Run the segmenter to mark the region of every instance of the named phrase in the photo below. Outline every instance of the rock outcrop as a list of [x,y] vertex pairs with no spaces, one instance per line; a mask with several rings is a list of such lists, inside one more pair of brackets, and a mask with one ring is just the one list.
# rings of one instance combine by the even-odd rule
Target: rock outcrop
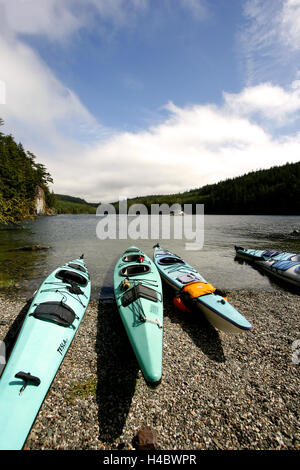
[[34,204],[34,215],[37,216],[47,215],[51,216],[56,215],[56,211],[54,208],[48,207],[47,208],[46,202],[44,189],[39,186],[37,186],[36,190],[36,194]]
[[36,189],[35,206],[35,215],[45,215],[46,213],[46,209],[45,194],[43,189],[39,186],[38,185]]

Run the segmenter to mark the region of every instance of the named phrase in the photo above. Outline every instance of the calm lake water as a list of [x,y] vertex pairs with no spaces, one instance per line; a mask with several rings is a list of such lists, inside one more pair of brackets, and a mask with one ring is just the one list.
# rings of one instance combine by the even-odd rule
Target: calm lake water
[[[277,287],[270,279],[248,265],[235,260],[234,245],[252,248],[287,250],[300,252],[300,239],[292,236],[291,231],[300,228],[300,216],[232,216],[206,215],[204,221],[204,247],[197,251],[186,251],[184,240],[109,240],[97,239],[96,228],[100,218],[93,215],[60,215],[50,217],[43,217],[23,223],[23,228],[0,230],[0,288],[16,289],[29,296],[53,269],[67,261],[77,258],[83,253],[91,276],[92,284],[92,298],[97,299],[103,286],[111,286],[113,270],[117,259],[128,246],[136,245],[152,257],[152,246],[159,241],[161,246],[181,256],[192,265],[210,282],[220,289],[236,289],[243,288],[272,290]],[[51,246],[50,250],[31,252],[15,250],[20,247],[36,244]]]

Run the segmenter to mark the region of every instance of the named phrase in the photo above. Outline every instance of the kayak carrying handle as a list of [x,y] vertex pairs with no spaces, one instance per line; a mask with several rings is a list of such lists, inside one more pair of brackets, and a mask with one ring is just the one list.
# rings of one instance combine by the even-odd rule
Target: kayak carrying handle
[[18,378],[24,380],[24,383],[21,389],[20,390],[19,394],[20,396],[25,389],[26,387],[30,382],[33,385],[39,386],[40,384],[40,379],[37,377],[30,374],[30,372],[26,373],[22,371],[19,371],[15,376],[15,378]]

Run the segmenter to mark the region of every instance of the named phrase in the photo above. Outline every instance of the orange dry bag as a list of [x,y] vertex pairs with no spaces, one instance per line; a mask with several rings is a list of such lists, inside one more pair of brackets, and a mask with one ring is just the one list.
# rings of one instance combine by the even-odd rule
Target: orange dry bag
[[216,288],[212,285],[208,283],[202,282],[193,282],[184,286],[182,289],[183,292],[188,294],[192,298],[197,298],[200,296],[212,293],[216,291]]
[[173,303],[176,308],[184,312],[191,312],[191,311],[182,301],[180,297],[174,297],[173,299]]

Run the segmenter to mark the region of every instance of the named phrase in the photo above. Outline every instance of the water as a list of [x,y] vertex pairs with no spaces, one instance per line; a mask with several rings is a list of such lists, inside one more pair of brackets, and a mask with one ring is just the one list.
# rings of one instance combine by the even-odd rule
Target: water
[[[78,257],[83,253],[91,276],[92,284],[92,297],[97,300],[102,286],[111,286],[113,270],[117,259],[128,246],[136,245],[152,257],[152,247],[159,240],[99,240],[96,235],[96,228],[99,218],[93,215],[59,215],[50,217],[41,217],[33,221],[26,221],[21,229],[0,230],[0,288],[17,290],[26,295],[32,294],[46,276],[54,269],[65,262]],[[198,270],[207,280],[220,289],[261,289],[272,290],[278,287],[270,279],[248,265],[235,260],[234,244],[247,248],[287,250],[300,252],[300,239],[292,236],[291,231],[300,228],[300,216],[231,216],[205,215],[204,248],[198,251],[186,251],[184,240],[160,240],[160,245],[181,256]],[[50,250],[30,252],[15,250],[24,246],[37,244],[50,246]]]

